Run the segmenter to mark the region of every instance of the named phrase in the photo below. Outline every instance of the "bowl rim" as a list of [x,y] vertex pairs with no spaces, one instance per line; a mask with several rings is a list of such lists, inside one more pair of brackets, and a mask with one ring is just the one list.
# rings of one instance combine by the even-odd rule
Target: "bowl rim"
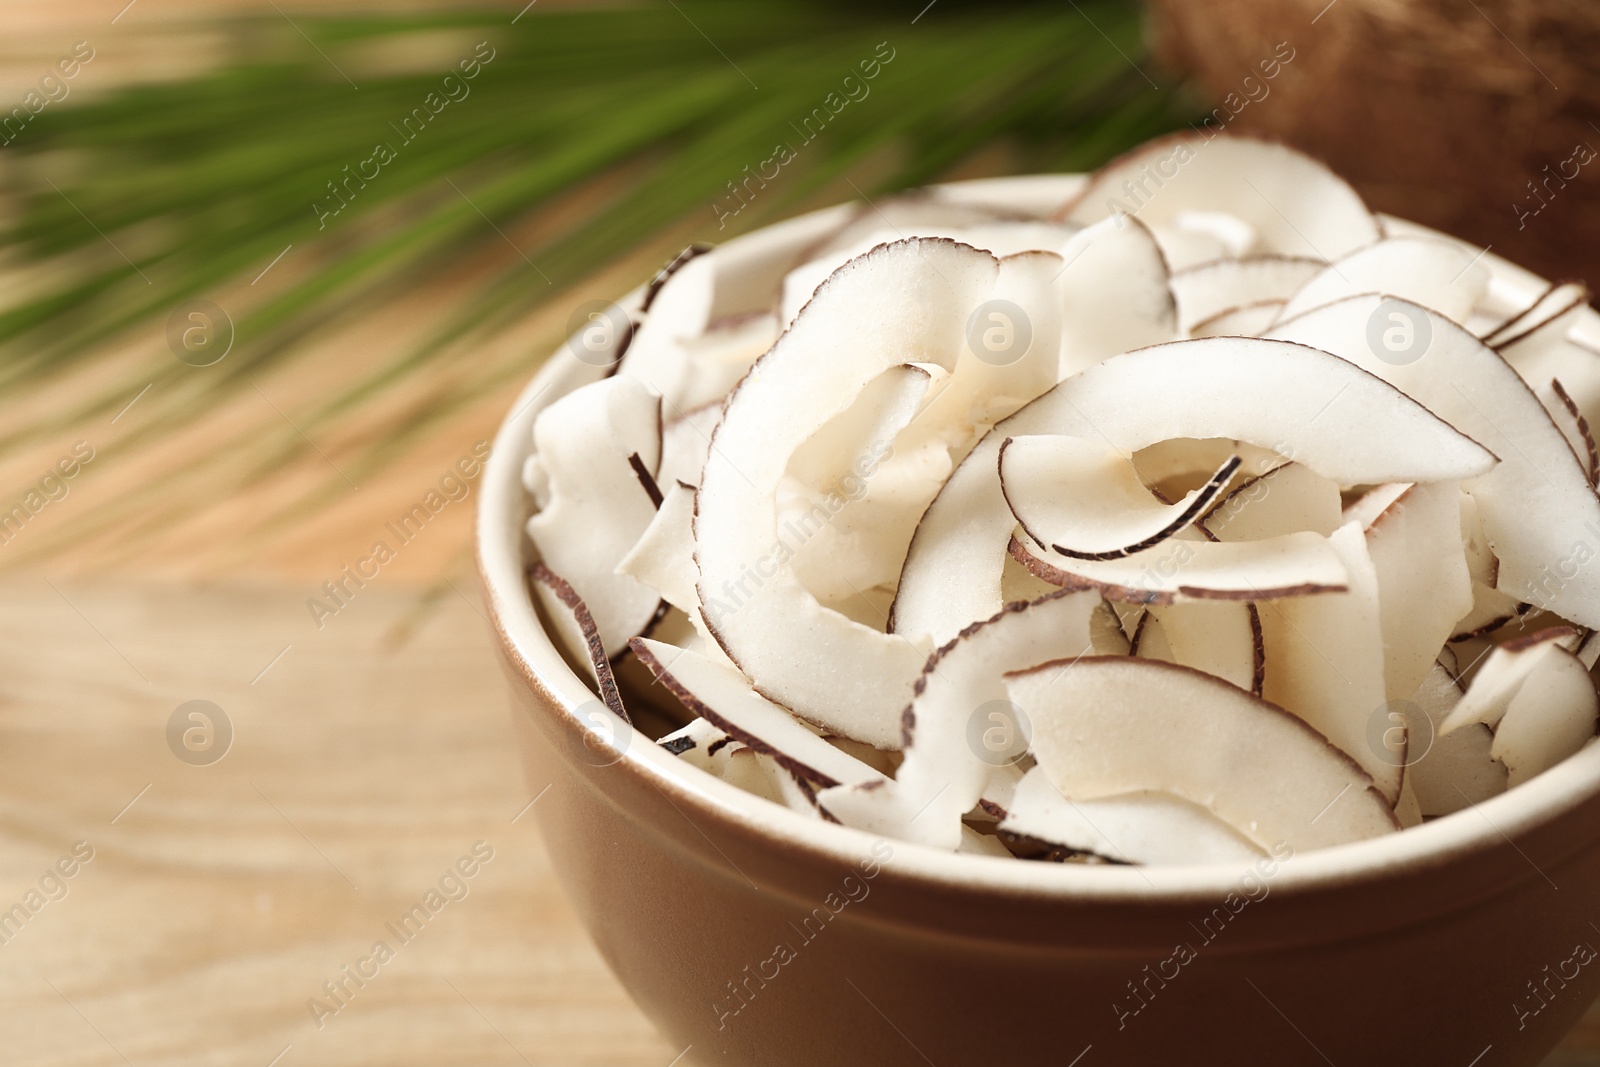
[[[938,886],[1075,902],[1167,904],[1216,899],[1235,889],[1248,866],[1237,863],[1132,867],[1035,863],[945,851],[811,818],[741,789],[683,761],[647,739],[638,744],[624,743],[612,769],[631,775],[706,817],[730,823],[784,849],[835,864],[856,864],[884,839],[891,842],[897,874]],[[484,471],[477,508],[476,555],[489,618],[509,665],[523,681],[564,714],[566,730],[585,730],[576,710],[598,696],[570,666],[540,622],[526,583],[523,527],[528,503],[520,473],[532,444],[531,426],[541,407],[595,375],[559,348],[522,390],[498,430]],[[1600,793],[1600,743],[1595,743],[1523,785],[1477,805],[1399,833],[1294,855],[1274,877],[1274,891],[1289,894],[1342,890],[1440,866],[1524,836],[1558,820]],[[721,256],[758,257],[775,249],[804,246],[806,236],[847,215],[847,204],[789,218],[718,245]],[[934,194],[977,203],[1015,191],[1028,198],[1068,193],[1083,175],[1036,175],[950,183],[929,188]],[[1486,250],[1479,253],[1500,285],[1531,300],[1550,283]],[[1405,220],[1380,215],[1387,233],[1426,235],[1473,246]],[[1544,876],[1531,858],[1527,877]]]

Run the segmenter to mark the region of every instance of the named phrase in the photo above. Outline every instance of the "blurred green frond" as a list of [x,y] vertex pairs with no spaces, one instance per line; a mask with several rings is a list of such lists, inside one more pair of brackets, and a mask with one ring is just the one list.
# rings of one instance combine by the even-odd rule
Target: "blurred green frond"
[[[933,5],[912,23],[922,5],[672,0],[646,4],[517,9],[374,18],[267,18],[221,25],[234,51],[222,64],[183,81],[135,86],[46,109],[0,151],[0,194],[11,207],[0,226],[0,264],[23,283],[10,295],[0,281],[0,391],[49,385],[137,331],[161,331],[174,307],[227,289],[238,338],[227,359],[201,372],[171,359],[0,427],[6,445],[114,412],[153,376],[166,429],[291,358],[310,332],[447,274],[558,204],[563,207],[431,335],[419,336],[295,419],[307,433],[399,386],[465,339],[488,334],[564,293],[648,238],[689,221],[696,237],[715,241],[776,218],[848,177],[868,197],[929,182],[999,145],[1016,170],[1083,169],[1190,118],[1184,102],[1146,76],[1137,9],[1129,3]],[[796,160],[723,230],[713,205],[781,143],[797,146]],[[441,409],[467,401],[467,392],[431,399],[363,462],[378,463]],[[832,93],[839,96],[867,89],[807,144],[799,126]],[[372,58],[405,53],[409,41],[434,50],[422,69]],[[893,57],[867,82],[859,66],[880,48]],[[291,245],[273,284],[247,284]],[[372,176],[370,160],[381,143],[395,156]],[[457,66],[476,55],[491,58],[468,80]]]

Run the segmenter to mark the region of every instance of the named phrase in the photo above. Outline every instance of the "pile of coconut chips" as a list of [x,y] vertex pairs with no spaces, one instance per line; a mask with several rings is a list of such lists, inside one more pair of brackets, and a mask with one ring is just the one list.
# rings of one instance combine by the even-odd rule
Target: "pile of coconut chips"
[[677,727],[656,742],[696,767],[809,816],[951,851],[1137,864],[1227,862],[1372,838],[1474,805],[1543,772],[1595,739],[1600,616],[1600,461],[1588,424],[1600,409],[1600,327],[1582,284],[1551,285],[1463,243],[1373,213],[1345,181],[1289,148],[1248,139],[1181,137],[1154,142],[1106,166],[1053,213],[934,192],[868,207],[799,257],[766,313],[715,318],[718,253],[690,251],[662,272],[608,343],[609,376],[562,396],[538,415],[524,481],[533,498],[531,586],[550,626],[621,726],[630,716],[617,676],[638,675],[635,701],[671,696]]

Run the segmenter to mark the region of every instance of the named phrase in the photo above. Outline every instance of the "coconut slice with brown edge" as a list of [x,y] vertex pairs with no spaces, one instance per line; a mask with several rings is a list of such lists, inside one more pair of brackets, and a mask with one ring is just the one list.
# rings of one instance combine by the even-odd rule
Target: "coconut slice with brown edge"
[[1043,547],[1024,535],[1013,536],[1009,548],[1011,555],[1041,579],[1066,589],[1097,589],[1108,599],[1139,604],[1171,604],[1202,600],[1258,601],[1344,591],[1347,577],[1343,561],[1326,538],[1306,531],[1252,542],[1213,542],[1178,536],[1133,555],[1107,560],[1088,560],[1065,556]]
[[698,611],[697,574],[694,562],[692,529],[695,488],[680,481],[669,485],[653,519],[627,554],[617,565],[618,573],[630,575],[657,592],[662,599],[687,614]]
[[1066,221],[1086,225],[1107,217],[1134,216],[1152,227],[1170,227],[1186,212],[1226,213],[1251,226],[1257,238],[1253,253],[1311,257],[1331,261],[1383,237],[1378,221],[1353,187],[1317,161],[1284,145],[1236,135],[1183,134],[1153,140],[1108,163],[1092,174],[1082,191],[1057,214]]
[[[1058,252],[1078,231],[1076,227],[1035,219],[1007,219],[955,228],[939,233],[921,232],[917,236],[945,236],[990,252],[999,258],[1032,251]],[[891,232],[881,240],[892,240],[905,235]]]
[[620,653],[628,638],[643,631],[659,611],[660,598],[655,590],[616,569],[655,517],[654,476],[660,467],[661,441],[660,399],[635,379],[613,378],[588,384],[543,409],[534,425],[535,456],[543,478],[534,494],[540,510],[527,521],[526,531],[548,568],[568,580],[590,610],[606,650]]
[[[836,605],[862,596],[875,587],[896,580],[905,545],[921,511],[949,471],[949,460],[941,449],[931,454],[903,447],[901,433],[914,419],[931,417],[923,405],[936,376],[923,367],[900,364],[867,384],[849,409],[825,423],[792,457],[778,496],[778,533],[795,551],[791,566],[804,587],[824,605]],[[935,366],[941,387],[950,377]],[[881,628],[881,613],[871,621]]]
[[1507,786],[1507,768],[1492,755],[1493,731],[1481,722],[1468,724],[1445,735],[1440,733],[1444,724],[1463,696],[1462,688],[1443,666],[1436,664],[1410,699],[1390,706],[1403,716],[1415,749],[1408,754],[1405,786],[1416,798],[1421,815],[1428,817],[1447,815],[1504,792]]
[[[822,283],[842,265],[885,244],[914,238],[952,240],[1001,255],[1027,249],[1056,249],[1074,230],[1015,212],[977,204],[957,203],[918,191],[885,199],[861,209],[831,234],[804,250],[783,280],[778,312],[784,324],[791,323]],[[1017,225],[1025,228],[998,240],[990,225]],[[1003,244],[1004,250],[988,248],[990,244]],[[1050,226],[1049,232],[1040,231],[1040,226]]]
[[[1057,386],[1001,426],[1012,437],[1033,433],[1057,433],[1102,440],[1125,454],[1171,438],[1237,438],[1279,451],[1290,450],[1295,460],[1342,485],[1399,480],[1428,481],[1484,474],[1496,464],[1493,454],[1375,375],[1350,368],[1349,363],[1307,346],[1253,338],[1210,338],[1167,343],[1115,356]],[[1358,414],[1364,425],[1360,434],[1349,429]],[[1379,475],[1408,472],[1403,480]]]
[[1241,464],[1240,456],[1229,456],[1204,485],[1171,504],[1160,502],[1140,480],[1129,458],[1096,440],[1056,435],[1012,437],[1001,444],[999,459],[1001,487],[1009,508],[1030,538],[1060,554],[1079,559],[1103,560],[1120,558],[1152,547],[1186,528],[1215,501]]
[[530,587],[556,629],[572,659],[584,666],[606,708],[625,724],[631,722],[616,682],[608,654],[589,609],[570,583],[539,561],[529,568]]
[[1289,298],[1279,317],[1285,320],[1352,295],[1380,292],[1425,306],[1457,323],[1465,323],[1486,292],[1489,272],[1472,253],[1457,242],[1409,236],[1388,238],[1358,250],[1329,265]]
[[1265,670],[1263,639],[1257,606],[1246,601],[1197,600],[1191,602],[1150,606],[1150,617],[1158,627],[1167,654],[1148,658],[1159,658],[1203,671],[1259,695]]
[[914,696],[901,714],[903,761],[893,782],[881,788],[827,791],[819,797],[824,807],[845,824],[949,849],[956,846],[961,817],[977,805],[994,768],[1016,763],[1028,752],[1029,725],[1016,715],[1008,701],[1001,673],[1049,660],[1088,654],[1092,651],[1092,622],[1102,603],[1096,594],[1058,592],[1034,602],[1009,605],[993,617],[968,627],[929,658],[917,682]]
[[1263,336],[1281,316],[1283,301],[1267,301],[1233,308],[1204,320],[1188,331],[1188,336],[1195,338],[1226,336]]
[[[824,491],[836,488],[840,475],[850,470],[863,455],[889,451],[894,438],[917,416],[929,394],[935,375],[927,368],[909,364],[894,365],[866,384],[851,405],[822,426],[794,452],[784,473],[809,490]],[[938,367],[941,387],[949,377]]]
[[[1529,342],[1530,350],[1518,354],[1507,348],[1504,353],[1517,358],[1513,366],[1540,398],[1558,426],[1571,443],[1581,465],[1588,469],[1587,443],[1582,432],[1572,425],[1578,419],[1591,426],[1600,420],[1600,353],[1569,337],[1547,337],[1542,334]],[[1560,393],[1554,388],[1559,381]]]
[[1235,454],[1244,460],[1230,492],[1248,478],[1258,476],[1283,464],[1287,460],[1272,450],[1236,440],[1172,438],[1135,450],[1131,459],[1140,479],[1162,500],[1174,500],[1202,486],[1214,471]]
[[1286,462],[1271,470],[1241,483],[1204,515],[1198,524],[1207,534],[1219,541],[1257,541],[1303,531],[1328,536],[1343,522],[1340,486],[1300,463]]
[[823,818],[815,802],[815,793],[806,781],[795,776],[768,753],[750,748],[706,719],[696,718],[681,728],[659,739],[657,744],[685,762],[750,794],[782,805],[811,818]]
[[[928,634],[943,642],[975,618],[986,618],[999,609],[1003,557],[1014,522],[1000,485],[998,455],[1006,438],[1055,433],[1100,440],[1128,456],[1156,442],[1177,438],[1237,438],[1286,453],[1339,484],[1459,479],[1486,472],[1496,463],[1492,454],[1390,385],[1336,357],[1309,347],[1261,339],[1212,338],[1163,344],[1115,356],[1062,383],[1001,423],[963,460],[924,515],[913,538],[902,571],[893,617],[894,632],[910,636]],[[1171,541],[1152,551],[1173,551]]]
[[982,790],[977,806],[968,813],[964,820],[970,823],[995,823],[1004,818],[1013,801],[1016,789],[1025,774],[1024,760],[991,768],[988,773],[988,779]]
[[[1340,486],[1298,463],[1287,462],[1240,484],[1199,522],[1206,536],[1222,542],[1248,542],[1265,540],[1303,531],[1329,537],[1342,523]],[[1191,641],[1210,658],[1180,653],[1173,660],[1211,672],[1262,695],[1266,672],[1265,635],[1258,604],[1246,604],[1250,640],[1245,643],[1236,606],[1217,601],[1198,601],[1157,610],[1170,627],[1172,613],[1181,612],[1174,639],[1180,645]],[[1244,682],[1244,651],[1249,650],[1252,671]],[[1231,609],[1232,616],[1207,614]],[[1184,638],[1184,621],[1193,636]],[[1220,640],[1219,623],[1228,638]]]
[[1085,657],[1074,662],[1046,664],[1006,677],[1011,700],[1026,712],[1033,729],[1032,750],[1046,777],[1063,797],[1077,802],[1150,791],[1170,793],[1203,807],[1261,849],[1293,847],[1297,852],[1367,839],[1400,829],[1391,807],[1360,766],[1299,719],[1280,708],[1205,673],[1180,666],[1125,657]]
[[711,635],[702,613],[697,584],[698,572],[693,555],[693,531],[694,487],[678,482],[669,487],[655,518],[626,557],[618,565],[619,573],[630,574],[659,593],[665,603],[675,609],[641,634],[672,644],[678,644],[704,654],[720,664],[731,666],[731,662]]
[[696,718],[678,729],[658,739],[657,745],[688,763],[710,773],[721,775],[712,765],[712,761],[720,757],[725,758],[730,747],[736,747],[737,743],[724,731],[704,719]]
[[645,638],[635,638],[629,645],[658,682],[666,687],[690,712],[710,722],[751,749],[768,754],[791,773],[819,787],[884,780],[884,775],[833,745],[797,720],[790,712],[761,696],[750,687],[749,680],[735,670],[687,650]]
[[663,427],[662,457],[657,478],[659,484],[665,485],[675,481],[681,481],[692,486],[697,486],[709,451],[711,435],[721,416],[721,400],[715,403],[672,415]]
[[824,283],[792,326],[758,362],[729,397],[712,441],[696,500],[695,537],[703,615],[719,643],[766,697],[838,733],[888,749],[900,745],[899,716],[932,643],[881,632],[825,607],[804,587],[790,564],[795,550],[779,530],[777,496],[791,458],[817,429],[848,408],[867,384],[889,369],[911,361],[953,369],[965,344],[965,324],[994,287],[1000,264],[991,255],[947,240],[913,240],[884,246],[845,265]]
[[675,345],[681,350],[682,370],[672,398],[675,410],[687,412],[722,400],[755,361],[775,341],[779,331],[775,315],[753,314],[711,323],[703,334],[678,340]]
[[1198,327],[1227,313],[1266,303],[1283,303],[1326,268],[1326,264],[1320,259],[1279,256],[1255,256],[1241,259],[1220,259],[1175,272],[1171,275],[1170,284],[1178,306],[1180,330],[1191,337]]
[[[703,622],[696,611],[693,615],[670,607],[660,621],[650,628],[643,636],[695,652],[725,666],[733,666],[720,647],[709,635]],[[640,667],[634,679],[649,685],[649,678],[642,677],[644,673]],[[629,649],[629,660],[634,660]],[[632,667],[638,668],[636,661]]]
[[1574,754],[1595,736],[1600,707],[1593,680],[1584,665],[1562,643],[1574,635],[1570,629],[1549,629],[1500,646],[1492,651],[1470,684],[1464,697],[1441,726],[1440,735],[1447,736],[1474,723],[1484,723],[1496,732],[1490,753],[1507,767],[1507,787],[1514,787]]
[[[1560,378],[1567,404],[1545,404],[1559,424],[1562,420],[1560,409],[1569,404],[1587,420],[1595,417],[1600,407],[1600,353],[1578,339],[1581,326],[1595,314],[1588,304],[1588,290],[1579,283],[1556,286],[1528,311],[1487,340],[1543,400],[1553,381]],[[1586,458],[1580,450],[1580,463]]]
[[809,803],[802,798],[795,798],[796,803],[790,803],[792,794],[787,787],[793,781],[788,774],[770,755],[735,742],[728,747],[726,760],[713,762],[711,771],[723,780],[747,793],[786,807],[797,808],[810,808]]
[[1346,592],[1318,597],[1294,597],[1259,603],[1266,658],[1264,698],[1297,715],[1362,766],[1391,805],[1399,799],[1405,755],[1402,736],[1385,735],[1382,744],[1373,744],[1368,728],[1373,716],[1387,701],[1384,672],[1385,658],[1378,577],[1359,524],[1350,523],[1335,531],[1326,541],[1339,555],[1349,579]]
[[[1060,304],[1060,281],[1064,267],[1062,258],[1053,252],[1035,251],[1003,256],[993,290],[966,323],[966,347],[947,383],[934,398],[905,443],[910,450],[935,442],[960,456],[987,428],[1052,387],[1060,379],[1065,313]],[[1110,314],[1102,321],[1120,321],[1123,316]],[[1140,291],[1130,281],[1130,292]]]
[[[1061,270],[1061,259],[1053,253],[1035,252],[1002,258],[992,291],[967,320],[966,341],[952,374],[935,367],[925,404],[895,420],[889,430],[862,435],[840,434],[832,423],[818,431],[807,449],[830,440],[836,458],[821,466],[830,473],[829,492],[841,492],[848,499],[814,537],[807,532],[794,564],[805,585],[825,603],[879,629],[883,626],[911,536],[922,514],[950,474],[954,456],[963,455],[988,427],[1055,384],[1062,331],[1052,283]],[[819,487],[814,487],[782,516],[782,528],[804,527],[817,516]],[[896,404],[879,404],[876,411],[896,412]],[[870,403],[870,387],[855,406]],[[801,455],[797,455],[789,471],[796,475]],[[841,485],[837,472],[849,471]]]
[[[1307,313],[1276,328],[1273,335],[1320,346],[1384,379],[1496,454],[1501,461],[1492,469],[1463,479],[1463,488],[1475,498],[1486,535],[1500,561],[1497,589],[1526,600],[1539,586],[1541,571],[1567,558],[1574,545],[1589,544],[1600,525],[1600,501],[1566,441],[1535,394],[1496,352],[1450,320],[1406,301],[1375,295],[1354,297]],[[1548,608],[1589,627],[1600,627],[1600,569],[1588,567],[1548,593]],[[1395,354],[1380,340],[1375,351],[1368,328],[1400,315],[1411,330],[1413,350]],[[1448,480],[1436,477],[1397,479],[1408,481]]]
[[871,230],[848,246],[832,249],[790,271],[784,280],[779,315],[785,323],[790,322],[829,274],[848,261],[869,252],[879,245],[909,238],[944,238],[987,251],[1001,258],[1033,252],[1055,255],[1078,232],[1078,228],[1050,222],[1017,219],[970,225],[943,226],[922,224],[897,229],[884,226]]
[[1377,581],[1387,699],[1408,700],[1434,667],[1439,650],[1452,635],[1457,622],[1473,608],[1474,599],[1471,578],[1461,540],[1460,489],[1456,482],[1440,482],[1418,485],[1385,487],[1387,492],[1372,491],[1346,515],[1362,527]]
[[686,395],[694,370],[683,342],[702,336],[710,325],[716,290],[716,257],[702,246],[692,246],[665,267],[647,292],[642,321],[635,329],[615,376],[630,379],[645,385],[680,410],[695,406]]
[[1188,801],[1167,794],[1146,792],[1095,800],[1069,801],[1059,793],[1042,767],[1034,767],[1017,784],[1005,816],[997,826],[1001,832],[1018,834],[1074,851],[1091,852],[1129,864],[1167,864],[1250,863],[1264,854],[1262,850],[1207,810]]
[[1507,349],[1527,342],[1542,332],[1560,336],[1572,327],[1589,299],[1588,287],[1582,282],[1554,283],[1531,305],[1483,337],[1485,343],[1503,352]]
[[1463,492],[1460,500],[1461,518],[1461,540],[1473,588],[1473,606],[1455,625],[1450,640],[1454,642],[1479,637],[1491,633],[1520,618],[1530,609],[1529,605],[1496,589],[1499,570],[1499,561],[1483,532],[1477,499]]
[[1177,307],[1170,288],[1168,265],[1159,243],[1139,220],[1108,219],[1085,228],[1061,249],[1062,264],[1053,277],[1061,315],[1061,349],[1058,379],[1065,378],[1118,353],[1180,338]]
[[[1091,618],[1090,624],[1091,644],[1095,654],[1134,654],[1128,630],[1123,627],[1116,605],[1102,598],[1102,602]],[[1034,579],[1040,589],[1029,599],[1036,599],[1057,591],[1056,587]]]
[[1535,391],[1584,468],[1591,486],[1600,486],[1600,452],[1587,419],[1559,378],[1553,378],[1544,387],[1535,387]]
[[1147,605],[1137,607],[1130,635],[1128,655],[1176,663],[1176,657],[1167,641],[1160,621]]

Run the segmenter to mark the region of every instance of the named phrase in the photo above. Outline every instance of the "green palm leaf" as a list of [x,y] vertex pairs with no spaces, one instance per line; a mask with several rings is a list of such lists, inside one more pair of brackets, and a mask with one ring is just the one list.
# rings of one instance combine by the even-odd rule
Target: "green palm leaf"
[[[302,411],[270,441],[251,439],[248,463],[223,451],[174,473],[163,491],[178,493],[185,478],[227,490],[268,477],[321,433],[446,366],[449,371],[349,449],[342,470],[359,481],[455,410],[531,369],[533,356],[477,362],[461,353],[551,300],[572,299],[586,277],[667,231],[717,241],[853,187],[869,197],[935,180],[978,158],[1001,158],[1006,169],[1082,169],[1190,117],[1186,103],[1145,75],[1136,9],[1123,2],[962,6],[947,0],[916,18],[899,5],[834,6],[790,1],[671,0],[662,4],[497,11],[383,18],[261,19],[223,25],[238,53],[231,63],[182,82],[126,88],[93,101],[46,110],[0,153],[0,192],[18,209],[0,229],[0,258],[24,284],[0,306],[0,391],[13,400],[59,384],[129,337],[156,332],[185,300],[223,298],[237,329],[233,350],[217,365],[199,370],[171,358],[108,376],[65,405],[12,404],[0,440],[13,447],[115,412],[151,383],[145,420],[118,447],[137,450],[299,356],[309,334],[389,302],[498,249],[505,265],[437,324]],[[732,186],[784,142],[796,158],[727,224]],[[493,58],[451,84],[467,95],[400,127],[473,49]],[[801,123],[853,74],[865,90],[808,142]],[[434,42],[426,69],[383,72],[362,58],[411,42]],[[128,504],[101,508],[81,532],[128,520]],[[881,44],[894,57],[868,82],[858,68]],[[394,154],[376,173],[365,163],[382,143]],[[278,276],[257,287],[247,283],[271,263]],[[534,223],[537,241],[505,247]]]

